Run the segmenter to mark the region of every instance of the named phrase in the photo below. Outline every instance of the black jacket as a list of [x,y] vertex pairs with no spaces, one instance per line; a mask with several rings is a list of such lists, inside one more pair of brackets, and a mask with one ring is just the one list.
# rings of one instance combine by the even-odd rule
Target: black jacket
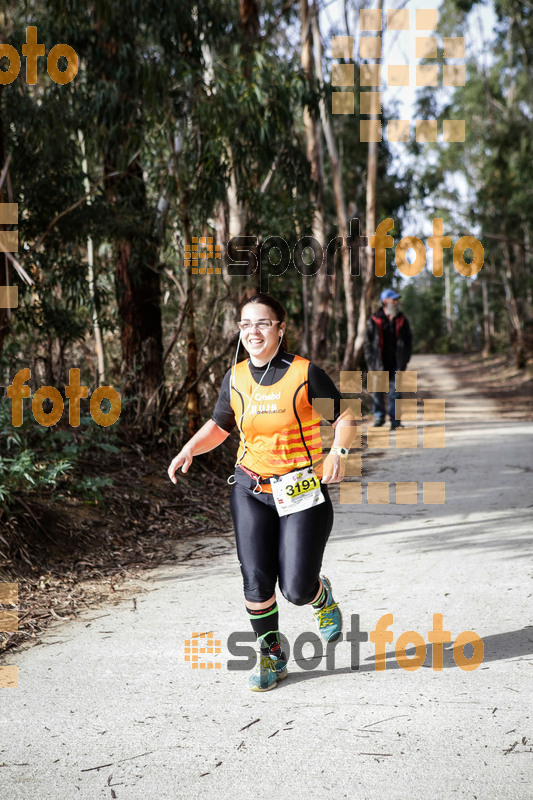
[[390,321],[382,307],[374,313],[368,321],[365,335],[364,352],[368,369],[374,371],[401,371],[405,370],[410,359],[412,351],[412,335],[408,320],[402,312],[398,312],[397,316]]

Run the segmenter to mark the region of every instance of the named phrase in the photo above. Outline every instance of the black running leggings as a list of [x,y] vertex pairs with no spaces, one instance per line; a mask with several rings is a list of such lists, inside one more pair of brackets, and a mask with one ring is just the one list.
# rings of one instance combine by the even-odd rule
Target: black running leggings
[[237,552],[243,578],[245,600],[252,602],[266,602],[274,593],[277,579],[282,594],[290,602],[297,605],[304,605],[314,600],[319,588],[319,576],[324,551],[333,523],[333,509],[326,485],[322,485],[325,502],[310,508],[281,517],[277,513],[272,494],[266,493],[253,494],[253,490],[236,482],[233,488],[230,503],[236,537]]

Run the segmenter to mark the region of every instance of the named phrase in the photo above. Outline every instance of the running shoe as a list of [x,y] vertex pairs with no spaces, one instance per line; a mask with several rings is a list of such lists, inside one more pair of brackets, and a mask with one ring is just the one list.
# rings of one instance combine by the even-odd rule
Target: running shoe
[[322,637],[326,642],[335,641],[339,638],[342,630],[342,615],[337,603],[334,601],[330,582],[325,576],[321,576],[322,582],[326,590],[327,595],[326,602],[324,607],[315,611],[314,615],[317,620],[319,631]]
[[250,675],[248,683],[249,687],[252,691],[267,691],[276,687],[278,681],[288,676],[287,661],[283,652],[279,651],[277,657],[270,648],[268,653],[259,652],[259,661],[255,671]]

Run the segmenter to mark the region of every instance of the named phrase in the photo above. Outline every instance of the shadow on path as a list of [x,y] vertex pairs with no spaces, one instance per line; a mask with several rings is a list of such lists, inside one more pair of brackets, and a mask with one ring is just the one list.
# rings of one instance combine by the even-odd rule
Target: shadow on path
[[[482,637],[484,645],[484,656],[478,670],[492,662],[516,659],[523,659],[528,656],[533,656],[533,624],[520,629]],[[347,667],[328,669],[318,669],[319,664],[325,663],[325,652],[323,658],[299,658],[293,660],[305,671],[297,672],[291,672],[291,682],[295,683],[301,681],[323,677],[333,674],[352,674],[356,672],[375,672],[374,655],[368,657],[354,669]],[[443,669],[460,669],[453,658],[453,642],[443,645]],[[397,662],[394,651],[388,651],[385,656],[386,670],[403,669]],[[421,667],[432,669],[433,653],[433,648],[432,644],[426,644],[426,658]],[[465,645],[464,652],[465,658],[470,658],[473,652],[471,645]],[[406,655],[411,658],[416,655],[415,646],[406,648]],[[351,643],[344,641],[338,643],[337,647],[347,648]],[[357,665],[357,659],[354,659],[353,667]]]

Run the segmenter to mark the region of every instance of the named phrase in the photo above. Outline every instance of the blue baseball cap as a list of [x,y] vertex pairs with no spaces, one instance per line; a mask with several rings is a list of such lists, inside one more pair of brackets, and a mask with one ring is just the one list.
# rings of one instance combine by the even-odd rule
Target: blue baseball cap
[[380,299],[382,302],[387,299],[398,299],[402,296],[396,292],[392,289],[388,288],[390,289],[386,289],[380,294]]

